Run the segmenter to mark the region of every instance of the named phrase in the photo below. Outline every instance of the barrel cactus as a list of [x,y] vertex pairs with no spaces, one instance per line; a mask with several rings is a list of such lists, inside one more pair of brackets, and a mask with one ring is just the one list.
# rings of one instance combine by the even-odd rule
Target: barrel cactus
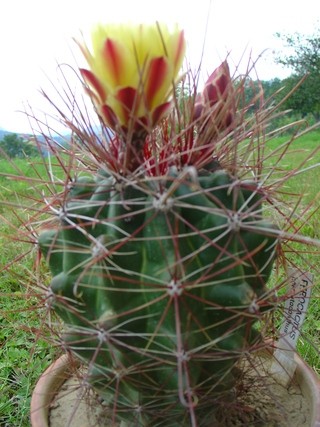
[[[222,396],[228,396],[239,376],[237,364],[242,355],[259,346],[262,338],[256,323],[274,305],[273,294],[266,288],[278,250],[279,231],[276,225],[264,216],[264,205],[267,195],[257,173],[250,176],[250,165],[246,161],[245,147],[252,136],[241,128],[238,93],[225,61],[214,71],[200,94],[176,94],[174,108],[169,98],[184,54],[183,33],[158,24],[154,27],[100,27],[94,32],[92,48],[80,45],[92,70],[81,70],[85,85],[103,125],[112,129],[112,139],[104,145],[101,141],[84,141],[83,131],[74,128],[78,146],[84,145],[89,157],[94,152],[100,168],[89,167],[66,187],[55,225],[39,233],[38,244],[53,274],[47,297],[51,306],[64,322],[62,341],[64,347],[87,365],[87,381],[112,410],[113,421],[120,420],[128,426],[182,426],[211,425],[213,408]],[[132,44],[135,53],[129,62]],[[126,37],[116,39],[124,31]]]

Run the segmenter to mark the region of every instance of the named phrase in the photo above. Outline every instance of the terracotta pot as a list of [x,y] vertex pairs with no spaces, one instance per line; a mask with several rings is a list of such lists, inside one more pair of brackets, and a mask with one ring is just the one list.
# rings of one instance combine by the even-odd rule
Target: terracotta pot
[[[48,368],[39,379],[32,396],[31,405],[31,427],[49,427],[49,415],[50,409],[54,403],[56,394],[65,382],[75,371],[75,362],[73,361],[71,365],[68,355],[63,355]],[[310,401],[311,421],[310,427],[320,427],[320,380],[317,376],[300,357],[296,354],[297,370],[296,368],[295,378],[301,389],[304,395]],[[83,425],[83,418],[74,420],[72,425],[76,426]],[[66,421],[61,427],[69,425]]]
[[320,379],[310,367],[309,367],[297,354],[295,358],[297,362],[296,377],[298,384],[300,384],[302,390],[304,394],[310,403],[311,421],[311,427],[320,427]]
[[74,362],[71,366],[69,357],[66,353],[58,359],[42,374],[37,383],[32,395],[31,404],[31,411],[30,415],[32,427],[49,427],[49,412],[55,397],[58,391],[65,382],[74,372]]

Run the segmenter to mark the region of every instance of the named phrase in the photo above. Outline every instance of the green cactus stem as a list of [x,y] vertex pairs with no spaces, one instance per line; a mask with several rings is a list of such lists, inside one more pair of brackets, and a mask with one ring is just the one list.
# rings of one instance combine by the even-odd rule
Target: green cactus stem
[[259,342],[260,336],[255,325],[263,312],[273,304],[266,287],[276,255],[279,232],[273,223],[262,217],[262,196],[257,185],[249,181],[242,181],[220,168],[213,172],[187,167],[180,172],[173,168],[164,176],[140,179],[136,182],[120,181],[112,176],[99,176],[95,181],[89,177],[75,182],[59,215],[60,226],[39,235],[39,245],[49,264],[53,278],[50,285],[50,294],[53,308],[65,323],[63,345],[88,365],[88,380],[113,410],[117,417],[128,425],[161,426],[188,426],[198,417],[204,425],[218,395],[232,389],[237,379],[235,365],[241,356]]

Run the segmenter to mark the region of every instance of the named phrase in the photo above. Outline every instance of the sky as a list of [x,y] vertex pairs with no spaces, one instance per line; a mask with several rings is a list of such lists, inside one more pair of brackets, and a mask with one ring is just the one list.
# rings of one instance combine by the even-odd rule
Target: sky
[[320,0],[157,0],[11,0],[0,3],[0,53],[1,57],[0,78],[0,128],[19,133],[30,133],[31,127],[23,111],[30,105],[36,115],[47,111],[48,107],[40,93],[41,88],[47,91],[51,97],[58,96],[53,90],[50,81],[59,86],[59,64],[69,64],[75,68],[79,62],[78,50],[72,37],[80,38],[81,33],[88,34],[91,26],[98,22],[153,22],[157,20],[172,23],[178,23],[185,31],[187,42],[187,61],[195,70],[201,62],[203,80],[228,56],[231,69],[245,72],[249,57],[257,61],[255,71],[260,79],[267,80],[276,77],[283,78],[291,72],[274,63],[274,52],[285,52],[285,47],[274,33],[291,34],[297,31],[302,34],[312,34],[320,23]]

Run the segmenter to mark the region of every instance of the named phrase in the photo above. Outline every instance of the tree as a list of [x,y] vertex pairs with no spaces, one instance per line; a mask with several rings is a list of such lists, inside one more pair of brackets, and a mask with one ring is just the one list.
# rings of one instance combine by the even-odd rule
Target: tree
[[[11,133],[4,136],[0,143],[0,149],[4,151],[11,159],[17,157],[22,158],[28,156],[32,156],[38,154],[38,151],[36,147],[29,143],[24,141],[23,139],[16,134]],[[0,154],[1,157],[1,151]]]
[[290,49],[290,53],[286,56],[281,55],[276,58],[276,62],[292,69],[294,73],[289,77],[283,81],[289,92],[304,76],[306,78],[288,101],[287,107],[299,112],[304,116],[310,113],[314,116],[316,120],[320,120],[320,29],[314,35],[307,36],[297,33],[290,35],[283,35],[277,32],[276,36],[284,41]]

